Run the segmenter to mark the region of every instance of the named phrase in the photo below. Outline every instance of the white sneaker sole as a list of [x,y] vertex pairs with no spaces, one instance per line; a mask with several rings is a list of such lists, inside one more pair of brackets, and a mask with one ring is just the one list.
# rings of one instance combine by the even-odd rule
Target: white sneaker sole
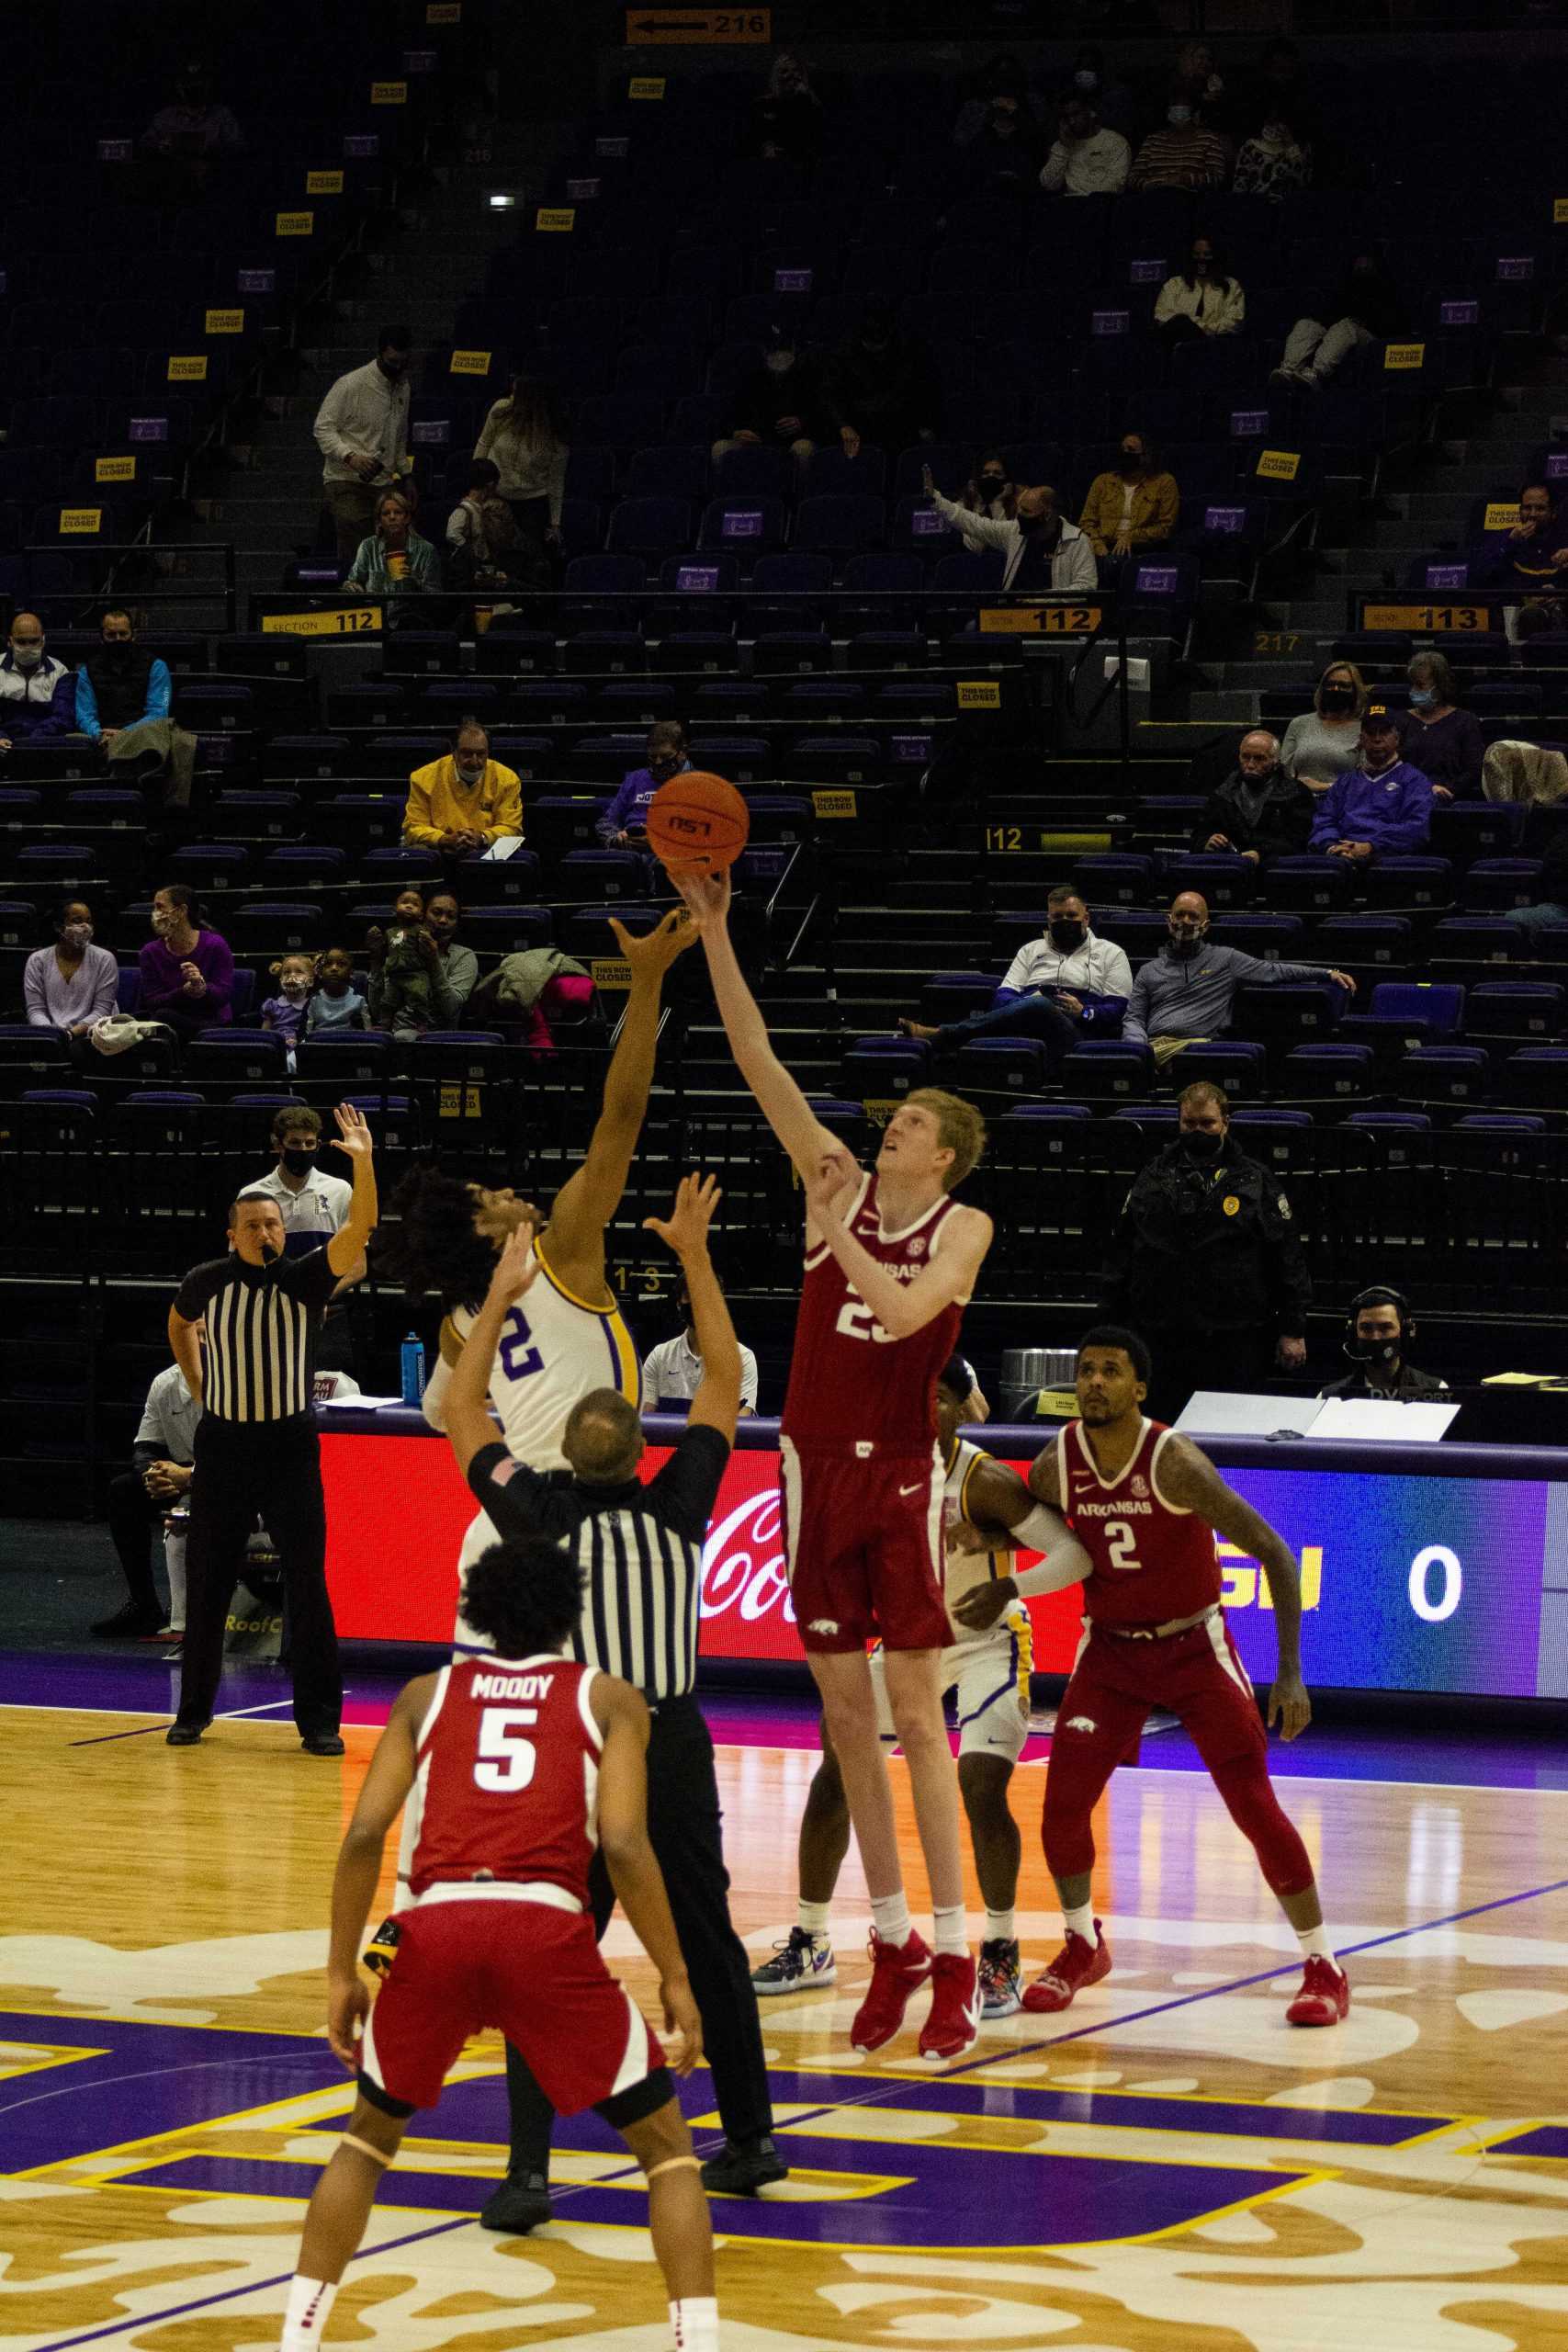
[[825,1969],[808,1973],[804,1973],[793,1982],[760,1982],[755,1976],[751,1980],[753,1990],[760,1998],[793,1995],[832,1985],[836,1981],[836,1966],[830,1964]]

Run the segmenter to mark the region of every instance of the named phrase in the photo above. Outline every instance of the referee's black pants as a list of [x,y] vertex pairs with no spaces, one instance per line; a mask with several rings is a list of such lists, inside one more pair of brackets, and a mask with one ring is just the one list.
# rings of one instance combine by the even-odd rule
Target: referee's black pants
[[[663,1875],[675,1927],[704,2027],[705,2062],[710,2069],[716,2104],[728,2140],[750,2140],[773,2132],[772,2104],[750,1961],[730,1922],[712,1740],[696,1700],[690,1696],[652,1704],[652,1724],[647,1756],[649,1838]],[[510,2171],[547,2174],[554,2112],[518,2052],[507,2045],[506,2067],[511,2124]],[[594,1853],[589,1883],[596,1932],[602,1939],[616,1899],[602,1853]]]
[[295,1721],[303,1737],[337,1733],[342,1709],[342,1678],[336,1634],[325,1578],[325,1511],[316,1425],[310,1413],[275,1422],[234,1423],[206,1414],[197,1428],[186,1554],[187,1598],[178,1715],[180,1722],[205,1725],[215,1713],[229,1609],[256,1517],[261,1516],[278,1555],[289,1611]]

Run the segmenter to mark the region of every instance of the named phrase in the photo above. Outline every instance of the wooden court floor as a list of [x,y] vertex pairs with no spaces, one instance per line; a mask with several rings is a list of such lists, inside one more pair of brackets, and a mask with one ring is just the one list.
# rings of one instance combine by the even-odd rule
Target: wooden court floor
[[[1295,1949],[1212,1791],[1189,1773],[1124,1772],[1100,1816],[1096,1899],[1116,1957],[1113,1975],[1062,2018],[1008,2019],[955,2069],[923,2066],[908,2032],[870,2064],[848,2052],[845,2029],[865,1972],[866,1903],[852,1860],[840,1893],[838,1986],[763,2009],[791,2181],[762,2202],[716,2204],[721,2315],[729,2352],[989,2346],[1008,2352],[1561,2352],[1568,2346],[1568,1793],[1295,1779],[1285,1794],[1315,1858],[1356,2000],[1345,2028],[1314,2035],[1283,2026]],[[355,1729],[341,1765],[304,1758],[287,1724],[222,1720],[201,1750],[173,1755],[141,1717],[0,1709],[5,1866],[0,1941],[0,2352],[61,2352],[79,2345],[228,2352],[276,2345],[303,2202],[352,2098],[319,2039],[327,1893],[337,1842],[376,1734]],[[470,2219],[500,2162],[504,2122],[497,2046],[481,2041],[400,2159],[334,2312],[328,2342],[392,2352],[499,2352],[544,2344],[661,2352],[668,2328],[636,2178],[596,2122],[563,2127],[555,2165],[558,2218],[529,2240],[497,2240]],[[795,1827],[813,1759],[798,1749],[720,1750],[738,1926],[759,1954],[793,1917]],[[1026,1847],[1020,1929],[1036,1968],[1056,1948],[1036,1838],[1043,1766],[1024,1766],[1013,1785]],[[607,1947],[637,1992],[649,1978],[617,1922]],[[700,2143],[716,2129],[701,2074],[689,2104]]]

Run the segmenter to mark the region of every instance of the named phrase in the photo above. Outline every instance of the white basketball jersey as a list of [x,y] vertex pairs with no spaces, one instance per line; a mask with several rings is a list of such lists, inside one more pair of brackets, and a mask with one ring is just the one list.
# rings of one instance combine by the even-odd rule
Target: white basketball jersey
[[[536,1252],[540,1274],[527,1293],[513,1306],[504,1323],[489,1382],[489,1396],[509,1451],[523,1464],[543,1472],[566,1466],[561,1444],[566,1420],[581,1396],[598,1388],[614,1388],[634,1404],[640,1404],[640,1368],[632,1339],[617,1309],[596,1309],[575,1296],[555,1276],[542,1250]],[[424,1399],[426,1417],[437,1427],[444,1426],[446,1367],[442,1364],[427,1387]],[[450,1317],[454,1331],[466,1340],[476,1317],[461,1306]]]
[[[944,1597],[949,1608],[975,1586],[1012,1573],[1011,1553],[1004,1550],[983,1554],[968,1554],[953,1550],[949,1543],[945,1555]],[[976,1465],[991,1458],[985,1451],[965,1439],[957,1439],[944,1486],[943,1503],[944,1532],[968,1517],[964,1499]],[[990,1639],[990,1632],[977,1636],[955,1623],[953,1629],[954,1643]]]

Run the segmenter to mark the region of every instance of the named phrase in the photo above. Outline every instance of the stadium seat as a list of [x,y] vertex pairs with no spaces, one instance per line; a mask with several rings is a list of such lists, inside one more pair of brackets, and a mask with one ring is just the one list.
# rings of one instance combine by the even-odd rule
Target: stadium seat
[[1010,1097],[1043,1092],[1049,1076],[1046,1048],[1038,1039],[1004,1035],[971,1040],[962,1047],[955,1060],[953,1088],[964,1096],[999,1094]]
[[1371,1088],[1374,1057],[1370,1045],[1337,1042],[1292,1047],[1284,1057],[1279,1091],[1287,1102],[1344,1105],[1364,1097]]
[[1102,1042],[1089,1042],[1073,1049],[1063,1059],[1058,1074],[1065,1096],[1098,1102],[1130,1101],[1142,1096],[1147,1088],[1150,1058],[1146,1048],[1131,1041],[1109,1040]]
[[865,1103],[904,1095],[927,1081],[931,1062],[931,1048],[923,1042],[902,1037],[865,1037],[849,1046],[840,1059],[839,1088],[846,1097]]
[[1490,1084],[1490,1060],[1486,1053],[1476,1046],[1437,1045],[1416,1047],[1404,1053],[1393,1069],[1394,1089],[1399,1103],[1429,1106],[1472,1105],[1486,1098]]
[[1164,1066],[1164,1073],[1178,1092],[1190,1084],[1206,1082],[1222,1087],[1232,1101],[1259,1098],[1266,1090],[1268,1061],[1266,1050],[1260,1044],[1227,1037],[1207,1040],[1189,1046]]

